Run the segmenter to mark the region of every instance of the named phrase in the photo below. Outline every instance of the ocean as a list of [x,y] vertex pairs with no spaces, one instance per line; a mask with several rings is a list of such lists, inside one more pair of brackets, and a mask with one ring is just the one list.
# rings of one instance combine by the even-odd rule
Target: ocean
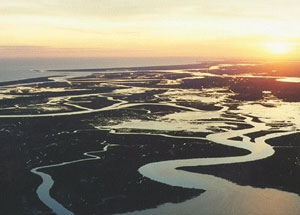
[[127,67],[144,66],[174,65],[197,63],[197,58],[37,58],[25,58],[18,58],[14,59],[10,58],[11,59],[0,59],[0,82],[19,80],[23,79],[49,76],[53,75],[57,75],[57,73],[43,72],[38,72],[35,70],[45,71],[51,69],[82,69],[105,68]]

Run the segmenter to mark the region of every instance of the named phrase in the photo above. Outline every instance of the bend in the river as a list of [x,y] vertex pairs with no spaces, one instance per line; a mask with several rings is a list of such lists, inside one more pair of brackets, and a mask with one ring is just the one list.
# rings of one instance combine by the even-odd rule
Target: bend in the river
[[[76,163],[90,161],[101,159],[101,157],[93,154],[107,152],[108,148],[115,145],[111,144],[107,144],[103,149],[104,150],[97,151],[85,152],[83,155],[90,158],[81,159],[72,161],[49,165],[37,167],[31,170],[32,173],[37,175],[41,177],[42,181],[42,182],[37,189],[36,192],[40,200],[57,215],[73,215],[74,213],[69,210],[57,201],[50,195],[50,191],[54,184],[54,181],[51,176],[41,171],[45,169],[64,166]],[[107,142],[105,141],[100,144],[104,144]]]

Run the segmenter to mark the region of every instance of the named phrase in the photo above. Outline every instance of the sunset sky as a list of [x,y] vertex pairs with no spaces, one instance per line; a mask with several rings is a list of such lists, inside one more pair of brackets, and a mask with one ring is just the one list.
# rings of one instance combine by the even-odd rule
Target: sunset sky
[[215,57],[270,58],[279,56],[283,58],[296,58],[300,53],[300,30],[299,26],[300,16],[299,10],[300,6],[300,0],[159,0],[12,0],[8,1],[2,0],[0,7],[0,57],[137,57],[164,57],[168,56],[191,57]]

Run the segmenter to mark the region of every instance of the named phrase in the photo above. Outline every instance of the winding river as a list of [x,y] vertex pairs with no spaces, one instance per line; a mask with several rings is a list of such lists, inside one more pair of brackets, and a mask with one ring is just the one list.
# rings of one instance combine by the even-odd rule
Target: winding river
[[[253,126],[253,128],[208,135],[207,139],[216,143],[224,145],[248,150],[249,154],[242,156],[227,157],[174,160],[151,163],[141,167],[138,171],[144,176],[155,181],[173,186],[206,190],[205,193],[194,199],[178,204],[168,203],[152,209],[124,214],[147,214],[151,215],[160,214],[211,214],[215,215],[220,214],[224,215],[231,214],[253,215],[257,214],[276,214],[280,215],[287,214],[298,214],[300,211],[300,198],[298,195],[273,189],[267,189],[255,188],[248,186],[240,186],[227,180],[210,175],[189,172],[177,169],[180,167],[193,166],[205,166],[223,164],[228,164],[254,161],[266,158],[274,154],[273,148],[265,142],[268,139],[296,133],[293,131],[285,131],[278,133],[269,134],[255,139],[255,143],[251,142],[249,137],[245,136],[245,134],[268,129],[269,127],[262,123],[256,123],[251,120],[251,117],[247,117],[245,121]],[[229,139],[237,136],[244,137],[242,141],[231,140]]]
[[[245,118],[244,122],[252,126],[252,128],[239,130],[230,130],[226,132],[216,133],[208,135],[206,139],[215,143],[247,150],[249,154],[243,156],[191,159],[173,160],[151,163],[141,167],[138,171],[145,177],[155,181],[173,186],[205,190],[206,192],[198,197],[179,204],[170,203],[161,205],[157,208],[127,213],[126,214],[181,214],[241,214],[245,215],[266,214],[297,214],[300,210],[300,199],[298,195],[273,189],[267,189],[255,188],[248,186],[240,186],[227,180],[210,175],[189,172],[177,169],[180,167],[193,166],[207,166],[212,165],[237,163],[253,161],[266,158],[274,154],[273,148],[265,142],[265,140],[295,133],[295,131],[285,131],[269,134],[255,139],[255,142],[251,142],[250,138],[244,135],[246,134],[271,129],[264,123],[258,123],[254,121],[252,117],[240,115],[241,117]],[[32,170],[33,173],[39,175],[43,180],[42,184],[37,188],[37,193],[41,201],[54,211],[58,215],[68,215],[74,214],[65,208],[49,195],[54,182],[50,176],[40,171],[47,168],[72,164],[77,162],[81,162],[99,159],[99,157],[91,154],[94,153],[105,152],[110,145],[107,145],[102,151],[94,152],[87,152],[83,154],[92,158],[83,159],[52,165],[39,167]],[[180,136],[176,136],[157,134],[150,134],[174,138],[204,139],[203,138]],[[230,139],[237,136],[242,137],[240,141]],[[135,104],[128,104],[123,107],[130,107],[135,106]],[[150,105],[145,103],[139,105]],[[197,111],[193,109],[188,111]],[[112,109],[116,108],[113,105]]]
[[[208,158],[200,158],[172,160],[150,163],[143,166],[138,169],[140,174],[152,180],[172,186],[205,190],[205,192],[198,197],[181,203],[169,203],[161,205],[155,208],[141,211],[135,211],[123,214],[138,215],[164,215],[171,214],[204,215],[208,214],[215,215],[231,215],[235,214],[240,215],[292,215],[300,213],[300,197],[295,194],[274,189],[264,189],[238,185],[232,182],[212,175],[195,173],[177,169],[181,167],[204,166],[239,163],[254,161],[267,158],[274,154],[274,150],[265,140],[295,133],[297,131],[283,130],[282,132],[269,134],[256,138],[253,143],[245,134],[267,130],[271,128],[265,122],[255,122],[251,116],[236,114],[238,116],[244,118],[241,122],[252,126],[251,128],[236,130],[228,130],[224,132],[209,134],[206,139],[217,144],[248,150],[249,154],[243,156]],[[42,171],[46,169],[68,165],[81,162],[93,161],[102,158],[94,154],[104,153],[114,145],[103,142],[104,148],[99,151],[86,152],[82,155],[89,157],[84,159],[37,167],[31,170],[32,173],[37,175],[43,180],[36,191],[39,199],[57,215],[73,215],[74,213],[66,208],[50,195],[50,191],[54,184],[54,181],[51,176]],[[67,101],[67,105],[76,107],[83,110],[72,112],[60,113],[22,115],[0,115],[0,118],[23,118],[54,117],[86,114],[128,108],[148,105],[165,106],[169,106],[194,113],[199,112],[199,109],[177,105],[173,103],[130,103],[118,100],[119,102],[108,107],[97,109],[81,108],[81,106],[72,104]],[[199,137],[174,136],[161,134],[150,134],[153,135],[159,135],[172,138],[204,139]],[[222,110],[216,111],[219,114],[228,111],[225,105]],[[241,137],[243,140],[232,140],[233,137]],[[106,98],[113,100],[110,96]]]
[[90,158],[81,159],[73,161],[65,162],[49,165],[37,167],[31,170],[32,173],[37,175],[41,177],[42,178],[42,182],[37,189],[36,193],[41,201],[52,210],[55,214],[62,215],[73,215],[73,212],[72,212],[67,209],[53,198],[51,197],[50,192],[50,191],[54,184],[54,181],[51,176],[41,171],[46,169],[68,165],[81,162],[92,161],[96,160],[101,159],[101,157],[94,154],[96,154],[103,153],[107,151],[109,147],[116,146],[115,144],[107,144],[105,140],[104,142],[100,143],[103,145],[106,144],[103,150],[86,152],[83,155]]

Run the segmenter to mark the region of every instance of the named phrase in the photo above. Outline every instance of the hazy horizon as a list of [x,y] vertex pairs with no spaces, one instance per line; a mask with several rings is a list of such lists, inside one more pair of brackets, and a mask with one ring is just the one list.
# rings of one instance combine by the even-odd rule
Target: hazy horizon
[[54,74],[49,72],[45,73],[38,72],[34,70],[76,69],[83,69],[106,68],[131,67],[146,66],[152,66],[188,64],[193,64],[198,63],[199,58],[167,58],[169,57],[161,58],[36,58],[30,57],[32,58],[0,58],[0,82],[11,81],[28,78],[32,78],[44,76],[49,76]]
[[2,30],[0,37],[0,58],[27,58],[36,57],[40,58],[57,57],[110,57],[114,58],[127,57],[196,57],[219,58],[248,58],[271,59],[299,59],[299,41],[300,31],[298,27],[299,14],[298,9],[300,5],[299,1],[293,0],[285,1],[281,0],[265,1],[238,1],[234,0],[226,1],[217,0],[207,1],[188,0],[183,2],[178,0],[156,1],[151,0],[146,2],[121,0],[101,1],[92,0],[88,2],[81,0],[48,1],[42,0],[13,0],[9,2],[3,2],[0,6],[0,26]]

